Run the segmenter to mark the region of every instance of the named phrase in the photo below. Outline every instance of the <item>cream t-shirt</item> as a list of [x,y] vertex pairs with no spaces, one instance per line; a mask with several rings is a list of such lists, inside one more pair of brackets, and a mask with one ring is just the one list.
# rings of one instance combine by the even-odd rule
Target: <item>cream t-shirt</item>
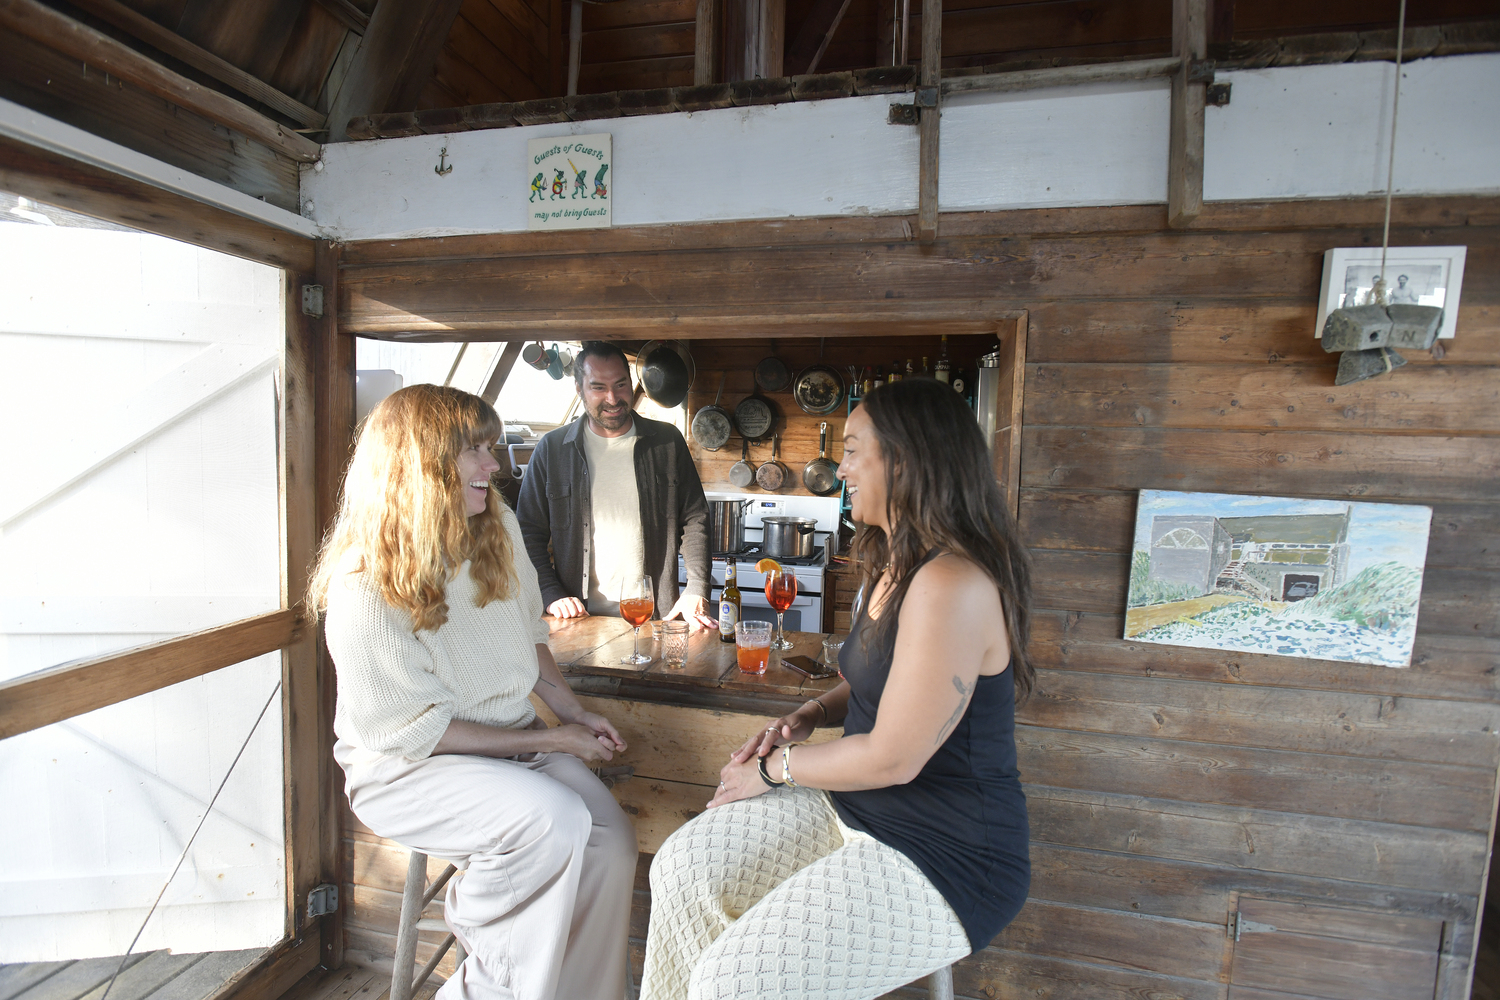
[[590,614],[618,616],[620,599],[625,586],[640,577],[644,570],[644,541],[634,457],[637,436],[634,422],[625,434],[611,438],[597,435],[585,419],[583,437],[590,478],[592,516],[590,553],[589,592],[586,604]]

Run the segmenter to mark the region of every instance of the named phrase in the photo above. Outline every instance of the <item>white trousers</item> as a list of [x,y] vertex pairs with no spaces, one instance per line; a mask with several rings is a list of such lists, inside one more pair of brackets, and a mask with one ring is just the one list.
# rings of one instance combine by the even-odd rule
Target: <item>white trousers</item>
[[350,766],[347,745],[340,742],[334,751],[346,772],[346,787],[354,813],[374,832],[412,849],[455,862],[465,872],[449,882],[445,906],[447,922],[469,955],[437,994],[443,1000],[622,1000],[626,992],[627,936],[637,854],[634,829],[608,790],[578,758],[562,753],[545,754],[533,763],[466,755],[439,755],[415,762],[392,756]]
[[919,869],[902,853],[840,822],[826,791],[782,788],[703,813],[673,833],[655,856],[650,875],[653,902],[640,1000],[871,1000],[970,954],[971,946],[963,926],[949,904]]

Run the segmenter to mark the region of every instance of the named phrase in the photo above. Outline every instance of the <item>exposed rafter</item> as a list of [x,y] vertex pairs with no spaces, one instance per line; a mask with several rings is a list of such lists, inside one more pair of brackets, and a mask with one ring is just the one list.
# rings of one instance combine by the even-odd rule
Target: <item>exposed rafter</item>
[[415,109],[417,98],[431,76],[436,61],[461,7],[461,0],[380,0],[342,87],[331,102],[328,117],[328,142],[344,141],[349,120],[359,116]]
[[310,162],[319,158],[319,145],[220,92],[207,88],[163,66],[135,50],[34,0],[0,0],[0,28],[12,31],[99,70],[111,74],[168,101],[242,133],[297,161]]
[[279,112],[304,126],[320,130],[326,121],[324,115],[116,0],[70,0],[76,6],[140,40]]

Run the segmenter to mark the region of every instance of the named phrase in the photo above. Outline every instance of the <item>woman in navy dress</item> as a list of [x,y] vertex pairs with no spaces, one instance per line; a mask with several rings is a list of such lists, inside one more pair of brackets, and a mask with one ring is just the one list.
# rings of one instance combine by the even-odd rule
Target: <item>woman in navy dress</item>
[[[1014,745],[1014,697],[1030,690],[1033,674],[1027,655],[1031,571],[975,419],[952,388],[932,379],[896,382],[871,392],[846,422],[840,477],[845,480],[859,530],[854,544],[865,596],[839,659],[843,684],[764,726],[731,756],[709,810],[671,835],[650,871],[653,903],[641,1000],[768,997],[855,1000],[877,997],[986,946],[1019,912],[1029,888],[1028,828]],[[843,739],[803,746],[816,727],[841,725]]]

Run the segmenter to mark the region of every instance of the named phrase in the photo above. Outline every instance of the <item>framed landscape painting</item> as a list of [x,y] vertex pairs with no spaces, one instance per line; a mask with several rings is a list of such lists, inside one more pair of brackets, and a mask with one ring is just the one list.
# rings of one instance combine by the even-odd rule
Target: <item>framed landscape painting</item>
[[1432,509],[1422,506],[1144,490],[1139,494],[1124,637],[1135,641],[1346,661],[1397,667],[1410,666]]

